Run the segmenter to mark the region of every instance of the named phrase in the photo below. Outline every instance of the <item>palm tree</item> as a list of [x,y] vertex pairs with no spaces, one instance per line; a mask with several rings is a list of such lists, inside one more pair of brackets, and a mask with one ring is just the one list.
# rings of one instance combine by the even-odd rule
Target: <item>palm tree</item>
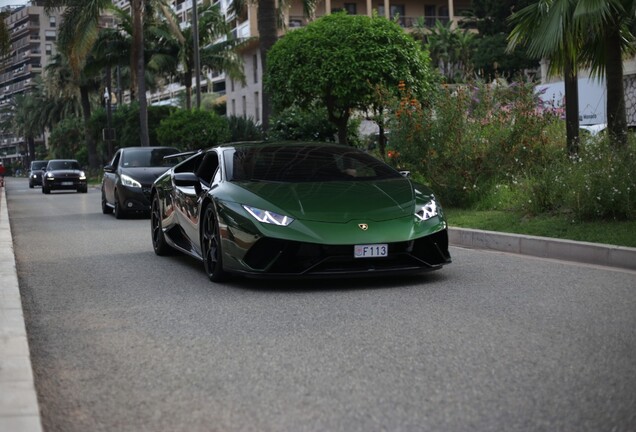
[[[212,5],[209,0],[205,0],[198,12],[200,28],[198,33],[200,50],[200,65],[206,66],[212,70],[225,71],[231,78],[243,81],[244,76],[241,62],[236,53],[236,49],[247,42],[242,40],[232,38],[229,26],[218,5]],[[150,66],[171,73],[181,75],[181,82],[185,86],[186,108],[190,109],[192,105],[192,80],[195,73],[195,55],[193,47],[194,31],[193,27],[186,27],[182,29],[170,25],[155,29],[158,39],[166,42],[164,49],[157,50],[150,61]],[[225,36],[225,40],[220,42],[215,41]]]
[[633,25],[636,14],[636,0],[541,0],[536,3],[528,6],[512,16],[511,21],[517,25],[510,37],[510,47],[522,42],[528,43],[528,53],[540,57],[548,57],[551,61],[551,72],[558,71],[563,72],[566,85],[566,119],[572,117],[572,122],[568,121],[568,147],[571,153],[575,148],[570,141],[570,132],[575,118],[578,135],[578,98],[568,97],[568,88],[576,92],[576,85],[569,82],[579,66],[591,68],[592,74],[598,77],[605,76],[607,88],[607,105],[608,129],[611,142],[617,148],[625,148],[627,143],[627,129],[623,75],[623,54],[631,54],[635,53]]
[[525,45],[529,56],[536,58],[546,58],[550,59],[549,74],[560,73],[564,76],[565,89],[567,150],[571,156],[578,154],[579,148],[578,78],[578,66],[580,62],[579,54],[582,48],[582,40],[577,34],[574,19],[574,11],[576,7],[576,0],[540,0],[514,13],[509,19],[515,26],[509,36],[509,51],[519,44]]
[[636,16],[636,0],[580,0],[575,11],[575,17],[580,23],[580,30],[586,40],[591,34],[592,40],[587,42],[581,56],[583,63],[591,68],[593,76],[605,76],[607,89],[607,110],[608,130],[611,141],[616,148],[625,148],[627,144],[627,128],[625,98],[623,78],[623,55],[633,55],[636,51],[634,29],[634,20]]

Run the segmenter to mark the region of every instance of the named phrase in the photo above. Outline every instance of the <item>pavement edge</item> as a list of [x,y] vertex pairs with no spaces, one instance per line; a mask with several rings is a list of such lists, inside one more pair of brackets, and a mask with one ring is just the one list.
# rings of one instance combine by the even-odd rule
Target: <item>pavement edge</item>
[[26,330],[18,282],[13,245],[13,240],[8,213],[6,197],[6,187],[0,187],[0,348],[0,431],[23,432],[43,432],[33,374]]
[[459,246],[473,249],[490,250],[544,258],[561,260],[601,266],[612,267],[636,271],[636,248],[632,248],[612,245],[573,241],[526,235],[504,233],[464,228],[450,227],[449,232],[449,243],[454,246]]

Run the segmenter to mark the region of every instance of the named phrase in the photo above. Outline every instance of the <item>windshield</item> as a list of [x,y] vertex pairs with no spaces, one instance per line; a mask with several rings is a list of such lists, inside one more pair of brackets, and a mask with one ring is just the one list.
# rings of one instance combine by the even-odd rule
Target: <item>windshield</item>
[[126,168],[133,167],[164,167],[168,168],[173,166],[177,160],[173,159],[164,160],[164,157],[170,155],[178,153],[178,149],[171,148],[149,149],[129,149],[123,152],[121,158],[121,166]]
[[47,166],[47,170],[80,170],[80,166],[78,162],[73,160],[58,160],[54,161],[49,161]]
[[276,146],[265,145],[261,146],[239,147],[225,153],[225,160],[229,179],[235,181],[313,182],[375,180],[402,177],[397,171],[379,160],[363,152],[348,146],[300,145],[290,145]]
[[33,161],[31,164],[31,170],[41,170],[46,167],[48,162],[46,161]]

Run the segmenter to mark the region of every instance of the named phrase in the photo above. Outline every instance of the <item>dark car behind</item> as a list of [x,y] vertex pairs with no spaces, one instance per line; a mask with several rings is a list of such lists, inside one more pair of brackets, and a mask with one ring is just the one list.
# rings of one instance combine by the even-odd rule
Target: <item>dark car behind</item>
[[104,174],[101,187],[102,195],[101,205],[103,214],[115,213],[115,218],[120,219],[129,214],[150,214],[150,189],[155,179],[177,163],[179,159],[164,159],[167,156],[179,153],[178,149],[171,147],[127,147],[118,150],[109,164],[104,167]]
[[48,162],[45,170],[42,175],[42,192],[47,195],[53,190],[75,190],[78,192],[87,193],[87,179],[85,174],[77,160],[69,159],[55,159]]
[[29,183],[29,188],[34,188],[34,186],[42,186],[42,177],[43,169],[45,169],[47,165],[48,161],[44,160],[35,160],[31,162],[28,173]]

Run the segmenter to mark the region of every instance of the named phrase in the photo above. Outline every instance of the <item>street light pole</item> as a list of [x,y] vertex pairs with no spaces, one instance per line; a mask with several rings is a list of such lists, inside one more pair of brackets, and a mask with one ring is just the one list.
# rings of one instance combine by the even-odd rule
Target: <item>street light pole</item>
[[199,109],[201,104],[201,91],[200,89],[201,85],[200,81],[201,69],[200,64],[199,41],[198,19],[197,0],[192,0],[192,18],[193,40],[193,46],[195,77],[196,108]]

